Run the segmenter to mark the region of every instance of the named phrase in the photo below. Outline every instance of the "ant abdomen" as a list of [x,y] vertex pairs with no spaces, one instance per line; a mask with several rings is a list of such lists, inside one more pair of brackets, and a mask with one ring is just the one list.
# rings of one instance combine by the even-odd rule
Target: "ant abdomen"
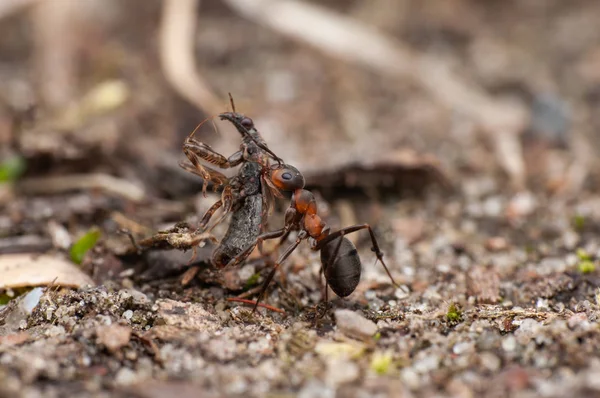
[[[345,297],[351,294],[356,288],[360,280],[361,272],[361,262],[357,251],[353,243],[343,236],[326,243],[321,249],[321,260],[324,270],[324,274],[328,284],[335,293],[340,297]],[[335,256],[335,260],[331,263],[331,258]]]

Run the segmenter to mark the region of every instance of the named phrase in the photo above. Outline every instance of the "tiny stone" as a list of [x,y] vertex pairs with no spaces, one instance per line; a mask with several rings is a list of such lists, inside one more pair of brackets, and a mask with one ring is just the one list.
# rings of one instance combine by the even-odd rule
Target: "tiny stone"
[[514,334],[515,339],[521,344],[525,345],[533,338],[540,333],[542,327],[540,323],[532,319],[524,319],[519,327]]
[[255,267],[254,265],[247,265],[243,267],[238,271],[239,278],[243,281],[245,281],[252,277],[255,273],[256,272]]
[[127,310],[123,313],[122,317],[125,319],[130,320],[133,316],[133,311],[131,310]]
[[488,352],[484,352],[480,354],[480,362],[482,366],[486,369],[491,372],[495,372],[499,369],[501,365],[501,361],[499,357],[492,353]]
[[129,385],[133,384],[137,381],[137,377],[136,373],[132,370],[124,367],[120,369],[117,373],[115,377],[115,383],[118,385]]
[[134,284],[132,280],[128,278],[125,278],[121,280],[121,284],[123,288],[129,289],[133,288]]
[[402,380],[409,388],[413,389],[417,389],[420,387],[420,383],[421,377],[416,373],[414,369],[410,368],[406,368],[402,370],[401,375]]
[[308,381],[306,385],[301,389],[297,396],[299,398],[334,398],[336,394],[334,389],[327,387],[320,382],[314,379]]
[[419,360],[414,362],[413,367],[416,372],[423,374],[425,374],[438,369],[440,365],[440,356],[433,354],[426,356]]
[[492,237],[488,239],[485,243],[485,246],[487,250],[494,252],[506,250],[509,246],[508,242],[505,238],[500,236],[495,236],[497,237]]
[[341,384],[352,382],[358,378],[360,374],[360,371],[357,365],[353,362],[340,358],[334,358],[327,362],[327,370],[325,378],[325,381],[328,386],[335,387]]
[[517,342],[515,337],[511,335],[510,335],[505,338],[504,338],[502,342],[502,346],[503,350],[507,352],[511,352],[515,350],[517,347]]
[[547,299],[542,298],[538,298],[537,302],[536,303],[536,308],[541,311],[549,311],[550,307],[549,302]]
[[462,342],[454,345],[453,349],[453,353],[457,355],[461,355],[468,352],[473,351],[475,345],[471,342]]
[[365,318],[361,315],[352,311],[343,309],[343,310],[335,310],[335,317],[337,326],[341,332],[351,337],[354,337],[360,339],[366,339],[373,336],[377,331],[377,325],[373,322]]
[[401,285],[396,289],[394,293],[395,297],[399,300],[405,299],[405,298],[409,297],[410,291],[409,287],[405,285]]
[[128,326],[124,326],[116,324],[105,326],[99,326],[96,331],[98,342],[106,347],[109,351],[114,352],[119,350],[128,344],[131,336],[132,331]]
[[133,289],[128,289],[127,291],[131,296],[133,299],[133,303],[137,305],[146,305],[150,303],[150,301],[148,297],[143,293],[137,290]]

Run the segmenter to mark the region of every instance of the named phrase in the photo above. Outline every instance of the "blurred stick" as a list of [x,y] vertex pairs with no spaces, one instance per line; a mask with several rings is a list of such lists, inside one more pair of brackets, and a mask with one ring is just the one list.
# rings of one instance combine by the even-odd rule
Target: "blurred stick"
[[141,187],[129,181],[105,174],[96,173],[90,174],[78,174],[50,177],[30,178],[19,181],[16,186],[18,191],[25,195],[54,194],[77,190],[96,189],[111,194],[117,195],[133,202],[140,202],[145,198],[146,194],[145,190]]
[[2,0],[0,3],[0,19],[18,11],[41,0]]
[[180,95],[199,108],[210,114],[219,113],[223,106],[213,93],[202,77],[198,74],[194,54],[194,49],[196,29],[197,11],[199,4],[199,0],[164,0],[163,5],[159,36],[159,52],[161,64],[167,80]]
[[72,101],[76,87],[77,65],[76,56],[78,35],[76,31],[81,3],[77,1],[41,1],[31,9],[31,20],[33,27],[33,38],[35,46],[34,58],[35,66],[38,71],[38,85],[41,96],[45,104],[51,108],[62,109]]
[[526,125],[529,115],[524,107],[492,98],[478,87],[463,80],[437,58],[418,53],[365,25],[319,6],[293,0],[224,0],[234,9],[244,16],[252,20],[298,40],[312,45],[329,55],[348,61],[364,65],[384,74],[397,78],[412,79],[448,108],[461,112],[477,121],[495,144],[496,153],[503,168],[510,176],[514,185],[518,188],[524,187],[525,169],[519,135]]

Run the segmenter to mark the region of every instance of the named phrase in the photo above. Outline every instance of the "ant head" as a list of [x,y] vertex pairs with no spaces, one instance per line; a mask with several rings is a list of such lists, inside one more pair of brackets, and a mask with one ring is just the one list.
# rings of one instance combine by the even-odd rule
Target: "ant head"
[[222,120],[226,120],[232,123],[243,137],[246,137],[253,141],[259,148],[267,153],[280,165],[284,162],[268,148],[255,127],[252,119],[242,114],[235,112],[226,112],[220,114],[219,117]]
[[272,165],[270,172],[270,176],[271,180],[276,187],[284,191],[293,191],[304,188],[305,182],[304,176],[301,173],[301,172],[294,167],[290,165],[284,164]]

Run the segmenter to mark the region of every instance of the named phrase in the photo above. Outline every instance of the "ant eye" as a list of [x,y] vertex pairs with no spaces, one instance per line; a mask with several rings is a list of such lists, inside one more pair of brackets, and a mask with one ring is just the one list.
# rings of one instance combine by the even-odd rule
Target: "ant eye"
[[252,129],[254,125],[252,119],[245,117],[240,121],[241,125],[247,129]]
[[276,187],[282,190],[287,191],[292,191],[303,188],[305,184],[304,177],[297,169],[292,166],[288,165],[282,165],[282,166],[272,171],[271,176],[271,180]]

